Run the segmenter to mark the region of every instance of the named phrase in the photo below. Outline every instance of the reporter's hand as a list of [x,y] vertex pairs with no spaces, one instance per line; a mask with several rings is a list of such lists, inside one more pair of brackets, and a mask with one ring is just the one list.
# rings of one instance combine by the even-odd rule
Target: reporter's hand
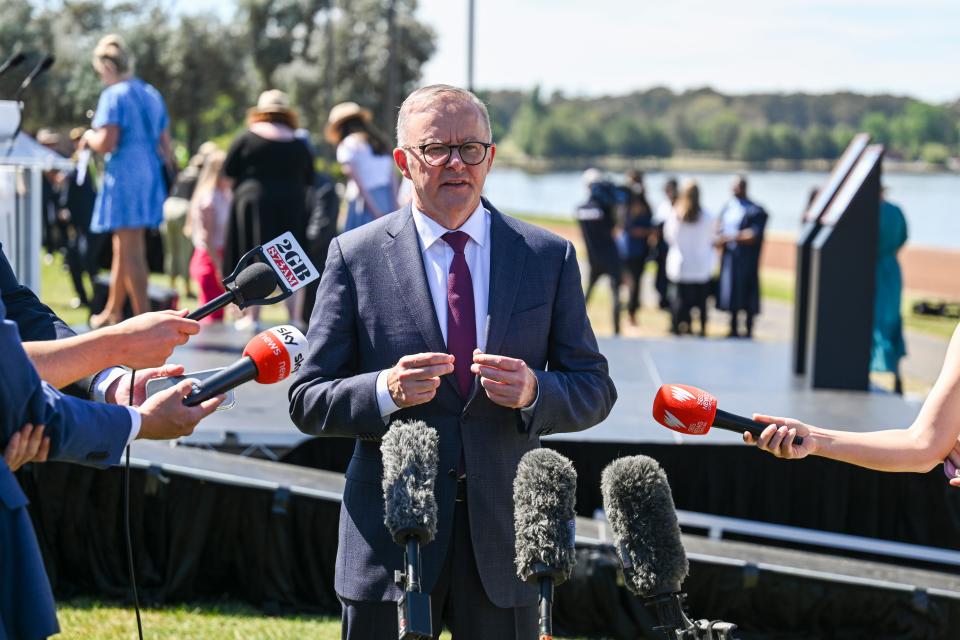
[[[134,377],[134,391],[133,406],[142,405],[146,398],[146,392],[145,387],[148,380],[160,377],[181,376],[184,372],[184,365],[168,364],[161,367],[138,370]],[[105,398],[108,403],[123,405],[129,405],[130,377],[127,373],[113,382],[105,393]]]
[[172,439],[192,434],[198,422],[214,411],[225,399],[224,394],[212,398],[195,407],[184,406],[183,400],[192,390],[192,385],[195,380],[187,379],[175,386],[154,395],[147,399],[139,409],[142,417],[140,432],[136,438],[155,440]]
[[[954,445],[944,462],[945,468],[949,468],[950,464],[954,470],[960,470],[960,439],[954,443]],[[949,483],[951,486],[960,488],[960,476],[955,475],[955,477],[949,479]],[[960,473],[960,471],[955,471],[955,473]]]
[[[756,444],[758,448],[783,459],[800,459],[812,454],[816,453],[818,447],[816,437],[811,435],[811,429],[809,425],[791,418],[777,417],[758,414],[753,414],[753,420],[768,424],[757,441],[748,431],[743,434],[743,441],[748,444]],[[804,438],[802,445],[795,445],[794,440],[798,435]]]
[[401,408],[423,404],[433,399],[440,384],[440,376],[454,372],[454,356],[444,353],[421,353],[402,357],[394,367],[389,370],[387,377],[387,386],[394,403]]
[[42,425],[35,427],[31,424],[26,424],[10,438],[4,452],[4,460],[11,471],[16,471],[24,464],[30,462],[45,462],[49,454],[50,438],[42,436],[46,426]]
[[535,375],[523,360],[509,357],[483,353],[478,349],[474,351],[471,371],[480,377],[480,384],[489,399],[498,405],[510,408],[522,408],[529,407],[537,397],[538,383]]
[[197,321],[186,319],[188,310],[168,311],[143,313],[106,329],[117,340],[119,361],[115,364],[122,364],[135,369],[142,369],[161,366],[172,353],[175,347],[186,343],[189,337],[198,333],[201,327]]

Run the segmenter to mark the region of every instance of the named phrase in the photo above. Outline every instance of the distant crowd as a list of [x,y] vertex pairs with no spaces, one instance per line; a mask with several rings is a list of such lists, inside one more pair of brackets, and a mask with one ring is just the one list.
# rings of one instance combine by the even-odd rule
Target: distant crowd
[[693,333],[693,311],[697,312],[700,336],[706,336],[708,298],[715,297],[717,309],[729,312],[729,336],[752,338],[755,319],[760,310],[759,261],[768,213],[748,197],[746,177],[738,176],[734,181],[731,197],[716,216],[702,206],[699,185],[694,179],[679,185],[675,178],[668,179],[664,189],[664,199],[654,211],[648,199],[642,173],[630,170],[621,184],[614,183],[597,170],[589,168],[582,177],[589,195],[575,212],[587,247],[589,269],[586,295],[588,299],[600,278],[607,275],[611,289],[614,334],[621,332],[621,287],[626,280],[629,288],[626,310],[629,323],[636,326],[641,305],[642,281],[648,262],[655,264],[655,283],[660,308],[669,311],[671,332],[677,335]]

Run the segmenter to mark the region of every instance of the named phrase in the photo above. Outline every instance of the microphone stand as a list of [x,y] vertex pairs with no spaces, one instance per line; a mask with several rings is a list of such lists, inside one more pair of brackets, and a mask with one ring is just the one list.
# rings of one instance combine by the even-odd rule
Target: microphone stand
[[430,594],[421,592],[421,560],[419,535],[414,531],[405,535],[404,571],[397,570],[394,577],[395,583],[404,591],[398,602],[398,640],[433,640],[432,615]]
[[688,618],[683,608],[686,595],[681,592],[673,592],[645,598],[644,603],[647,607],[654,610],[657,618],[661,624],[653,630],[662,632],[667,640],[734,640],[733,632],[737,629],[735,624],[718,621],[709,621],[704,619],[692,621]]
[[533,573],[529,579],[537,578],[539,588],[539,609],[538,634],[539,640],[553,640],[552,610],[554,598],[555,570],[547,564],[537,562],[533,566]]

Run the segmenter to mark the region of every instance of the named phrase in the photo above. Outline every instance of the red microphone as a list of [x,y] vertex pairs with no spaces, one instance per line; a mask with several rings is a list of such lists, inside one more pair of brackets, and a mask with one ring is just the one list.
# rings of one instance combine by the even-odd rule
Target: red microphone
[[[672,430],[689,435],[706,435],[712,426],[739,433],[750,432],[756,440],[769,425],[741,416],[729,413],[717,408],[717,399],[710,393],[692,386],[679,384],[666,384],[661,386],[655,397],[653,405],[653,417],[660,424]],[[793,442],[797,445],[803,444],[803,437],[796,436]]]
[[246,346],[241,359],[200,383],[194,384],[193,390],[182,402],[187,406],[196,406],[206,400],[254,379],[261,384],[271,384],[281,381],[299,370],[307,349],[307,341],[303,334],[293,325],[281,325],[264,331],[253,337]]

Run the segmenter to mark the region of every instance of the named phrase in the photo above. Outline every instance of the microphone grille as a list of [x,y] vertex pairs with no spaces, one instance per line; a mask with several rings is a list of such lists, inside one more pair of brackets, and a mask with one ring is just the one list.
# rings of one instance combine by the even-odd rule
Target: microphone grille
[[514,484],[515,560],[518,577],[525,581],[548,575],[554,578],[556,584],[560,584],[568,578],[575,564],[575,510],[577,474],[571,462],[559,453],[547,448],[539,448],[526,453],[519,462]]
[[643,598],[665,593],[677,592],[688,573],[688,563],[682,543],[679,526],[670,488],[665,472],[654,459],[644,456],[632,456],[618,459],[610,463],[602,473],[601,485],[604,507],[624,570],[630,590]]
[[404,544],[406,536],[417,536],[422,544],[427,544],[435,538],[437,525],[437,507],[435,495],[435,485],[438,463],[438,446],[439,438],[437,432],[421,421],[401,422],[393,423],[382,439],[381,448],[383,463],[382,485],[385,503],[384,523],[397,543]]
[[239,272],[234,283],[245,300],[264,298],[270,295],[277,288],[277,277],[272,267],[262,262],[254,262]]

